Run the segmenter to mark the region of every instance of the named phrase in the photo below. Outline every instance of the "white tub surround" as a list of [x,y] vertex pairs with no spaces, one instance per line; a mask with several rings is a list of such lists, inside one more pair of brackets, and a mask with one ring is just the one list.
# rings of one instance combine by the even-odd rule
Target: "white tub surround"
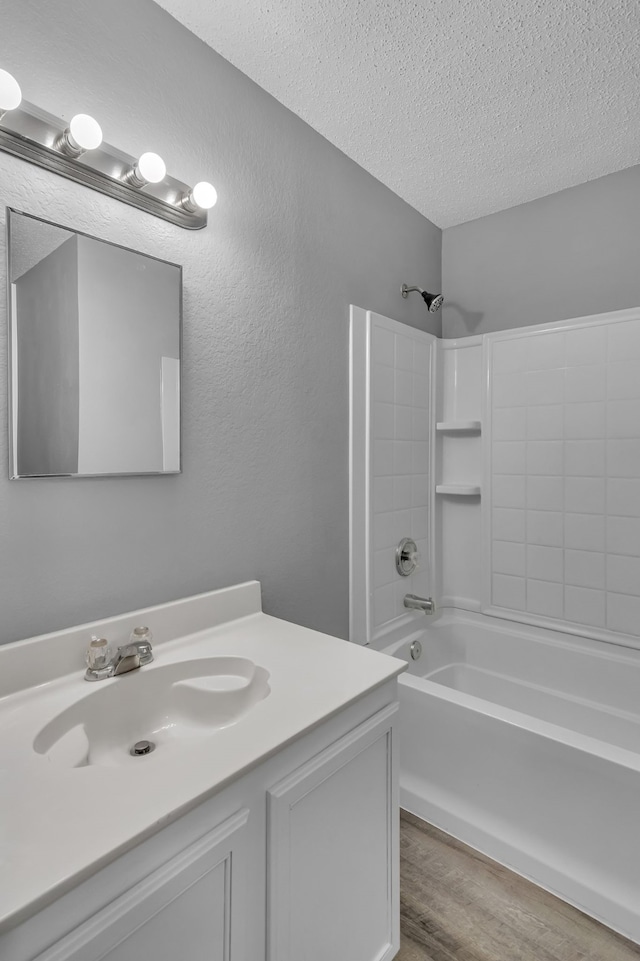
[[396,467],[409,464],[397,431],[407,422],[400,362],[409,365],[410,341],[417,332],[384,318],[352,308],[352,612],[352,638],[384,646],[407,621],[401,621],[403,588],[392,566],[394,535],[413,520],[407,496],[426,502],[428,539],[420,547],[428,556],[428,590],[439,606],[475,611],[633,647],[640,647],[640,394],[637,372],[640,361],[640,308],[450,340],[433,340],[429,370],[433,388],[430,404],[416,420],[430,438],[428,472],[409,465],[409,476],[395,476]]
[[[298,935],[282,905],[281,873],[291,871],[301,890],[286,895],[294,905],[309,892],[307,871],[324,871],[305,861],[293,840],[284,861],[270,863],[272,913],[264,920],[264,883],[246,879],[246,870],[265,878],[265,841],[291,829],[290,816],[295,807],[301,818],[294,829],[306,831],[319,813],[305,798],[323,799],[313,784],[340,783],[339,771],[353,771],[367,781],[379,829],[387,823],[389,852],[396,852],[391,732],[397,675],[405,668],[401,661],[262,614],[259,583],[249,583],[1,647],[0,670],[4,695],[0,700],[0,755],[3,774],[0,814],[4,837],[0,881],[0,953],[5,961],[36,957],[73,960],[98,957],[116,930],[104,915],[104,905],[139,880],[136,896],[147,905],[146,883],[165,889],[152,870],[147,878],[140,864],[162,871],[165,851],[194,865],[204,851],[183,852],[228,816],[229,824],[211,839],[212,850],[249,821],[248,851],[236,857],[236,876],[248,885],[247,911],[262,903],[257,934],[248,934],[246,955],[239,934],[232,954],[219,954],[240,961],[264,951],[264,923],[270,924],[270,946],[288,944],[271,956],[294,959]],[[205,736],[168,740],[146,757],[99,755],[77,768],[33,748],[38,733],[59,713],[113,685],[124,699],[134,698],[140,681],[177,663],[229,655],[250,660],[268,673],[269,693],[235,721]],[[92,634],[106,636],[113,647],[126,642],[133,626],[147,624],[154,633],[154,662],[126,675],[92,683],[84,681],[84,651]],[[385,895],[391,934],[385,952],[369,936],[371,957],[393,957],[397,910]],[[397,897],[397,871],[386,855],[375,910],[381,911],[380,890]],[[221,926],[221,938],[250,924],[237,913]],[[341,821],[329,788],[325,788],[328,823]],[[158,928],[145,949],[158,958],[164,935]],[[227,915],[231,888],[226,874],[220,897]],[[200,948],[186,940],[181,957],[189,960]],[[345,811],[345,830],[351,831],[358,812]],[[376,854],[365,869],[380,880]],[[269,794],[269,819],[264,821],[264,789]],[[114,947],[108,959],[125,957]],[[183,875],[180,861],[171,876]],[[131,730],[134,741],[145,733]],[[82,882],[82,898],[73,889]]]
[[640,793],[640,652],[528,626],[516,626],[499,619],[470,613],[446,613],[433,625],[386,650],[408,659],[411,641],[419,636],[424,652],[400,681],[401,719],[401,805],[546,888],[640,944],[638,797]]

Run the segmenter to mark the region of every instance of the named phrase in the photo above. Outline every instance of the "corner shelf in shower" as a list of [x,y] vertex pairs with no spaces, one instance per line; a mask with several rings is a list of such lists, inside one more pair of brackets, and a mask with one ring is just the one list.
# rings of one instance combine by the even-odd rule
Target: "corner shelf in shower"
[[481,489],[480,485],[457,484],[440,484],[435,487],[436,494],[442,494],[458,496],[481,496]]
[[481,420],[460,420],[458,421],[442,421],[436,423],[436,430],[442,432],[466,432],[481,433]]

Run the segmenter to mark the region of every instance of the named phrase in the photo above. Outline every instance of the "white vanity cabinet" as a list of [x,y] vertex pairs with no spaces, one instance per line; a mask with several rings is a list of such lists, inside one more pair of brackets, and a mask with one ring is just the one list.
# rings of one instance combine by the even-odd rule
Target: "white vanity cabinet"
[[[126,852],[29,919],[0,936],[0,958],[4,961],[338,961],[390,961],[399,949],[398,776],[394,729],[397,707],[397,686],[395,677],[362,696],[281,749],[206,800]],[[128,800],[111,798],[111,816],[126,817]]]

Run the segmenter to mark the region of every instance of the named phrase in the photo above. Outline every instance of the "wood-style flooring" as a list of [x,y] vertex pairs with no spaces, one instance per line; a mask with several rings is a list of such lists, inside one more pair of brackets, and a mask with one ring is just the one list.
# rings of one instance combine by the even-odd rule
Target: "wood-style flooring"
[[401,812],[401,948],[394,961],[640,961],[640,948],[557,898],[411,814]]

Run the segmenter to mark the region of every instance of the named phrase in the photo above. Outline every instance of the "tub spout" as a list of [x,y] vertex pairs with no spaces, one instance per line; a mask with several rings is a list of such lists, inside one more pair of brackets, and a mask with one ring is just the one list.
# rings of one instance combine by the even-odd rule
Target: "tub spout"
[[404,599],[404,606],[409,609],[422,611],[426,614],[433,614],[435,610],[435,605],[432,598],[424,598],[411,594],[407,594]]

